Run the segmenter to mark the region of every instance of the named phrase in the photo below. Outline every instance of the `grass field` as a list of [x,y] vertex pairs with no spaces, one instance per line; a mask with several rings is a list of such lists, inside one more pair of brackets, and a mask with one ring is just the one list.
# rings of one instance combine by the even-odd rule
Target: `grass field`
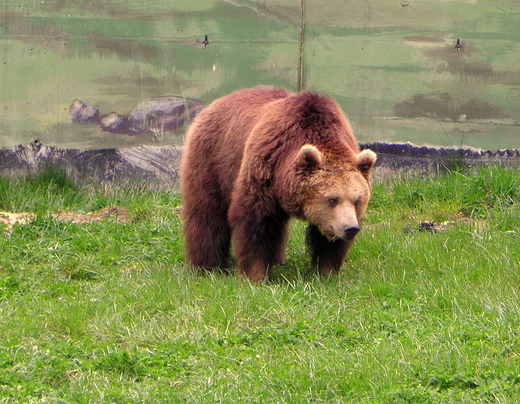
[[[452,172],[437,177],[376,179],[365,224],[339,276],[323,280],[308,272],[303,223],[293,222],[287,264],[276,268],[273,282],[255,286],[234,276],[194,274],[184,266],[181,228],[178,216],[179,198],[175,193],[134,188],[77,187],[58,170],[51,169],[34,178],[19,180],[0,179],[0,211],[34,213],[27,224],[16,224],[10,229],[0,224],[0,403],[375,403],[516,403],[520,401],[520,170],[500,167]],[[62,211],[83,214],[114,206],[121,207],[120,216],[84,224],[58,218]]]

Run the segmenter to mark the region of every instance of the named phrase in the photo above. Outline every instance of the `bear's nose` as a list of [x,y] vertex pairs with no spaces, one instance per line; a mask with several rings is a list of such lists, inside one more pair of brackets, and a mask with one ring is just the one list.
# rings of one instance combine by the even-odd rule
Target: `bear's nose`
[[360,229],[357,227],[349,227],[345,229],[345,236],[346,240],[350,240],[354,238],[359,231]]

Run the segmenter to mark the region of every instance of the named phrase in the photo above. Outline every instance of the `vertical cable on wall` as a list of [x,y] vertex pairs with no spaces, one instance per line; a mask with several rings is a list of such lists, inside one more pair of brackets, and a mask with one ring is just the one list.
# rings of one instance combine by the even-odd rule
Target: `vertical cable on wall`
[[304,64],[304,58],[305,36],[305,0],[301,0],[301,13],[300,36],[299,60],[298,69],[298,88],[301,92],[305,87]]

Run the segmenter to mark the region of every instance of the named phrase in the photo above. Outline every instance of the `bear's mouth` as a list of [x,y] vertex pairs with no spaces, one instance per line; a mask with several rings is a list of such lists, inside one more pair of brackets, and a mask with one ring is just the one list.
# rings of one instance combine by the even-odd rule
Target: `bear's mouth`
[[320,230],[321,234],[326,237],[329,242],[333,242],[337,240],[339,238],[332,227],[324,229],[325,228],[321,228]]
[[346,229],[345,229],[344,233],[340,236],[336,232],[332,231],[325,231],[321,233],[327,238],[329,242],[334,242],[340,239],[344,241],[349,241],[353,240],[356,236],[360,229],[356,227],[350,227]]
[[349,241],[355,239],[355,235],[339,237],[336,235],[331,236],[333,237],[327,236],[329,242],[333,243],[334,242],[338,240]]
[[326,237],[329,242],[335,242],[339,240],[347,240],[339,236],[333,232],[323,232],[322,234]]

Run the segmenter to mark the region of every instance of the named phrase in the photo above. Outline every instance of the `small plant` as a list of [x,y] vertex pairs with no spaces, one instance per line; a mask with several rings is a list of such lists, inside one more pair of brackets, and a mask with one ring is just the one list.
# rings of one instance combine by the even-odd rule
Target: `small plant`
[[145,375],[145,369],[141,362],[138,354],[134,353],[130,353],[126,351],[120,352],[111,352],[101,357],[98,361],[96,368],[100,370],[111,372],[132,378],[143,376]]

